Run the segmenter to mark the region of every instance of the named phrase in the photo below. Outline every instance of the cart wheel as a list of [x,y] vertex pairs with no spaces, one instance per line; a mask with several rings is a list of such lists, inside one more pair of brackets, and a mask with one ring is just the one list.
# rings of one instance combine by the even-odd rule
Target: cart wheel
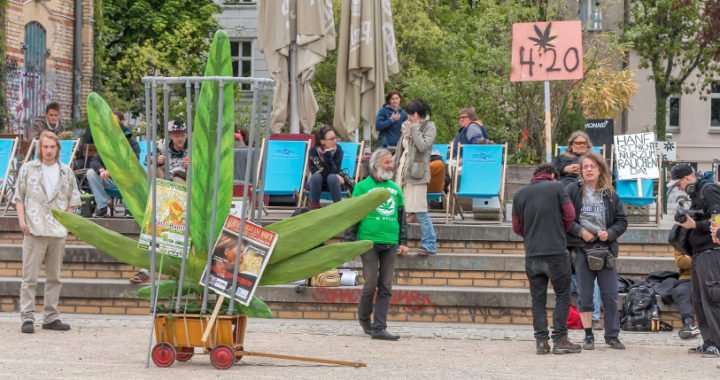
[[171,366],[174,362],[176,357],[176,352],[173,346],[168,343],[159,343],[152,348],[151,356],[154,363],[159,367],[167,367]]
[[210,359],[213,366],[218,369],[229,369],[234,364],[235,360],[235,352],[233,348],[227,345],[218,345],[212,349],[210,355]]
[[189,361],[193,356],[194,354],[194,348],[192,347],[180,347],[176,348],[177,355],[176,360],[183,362]]

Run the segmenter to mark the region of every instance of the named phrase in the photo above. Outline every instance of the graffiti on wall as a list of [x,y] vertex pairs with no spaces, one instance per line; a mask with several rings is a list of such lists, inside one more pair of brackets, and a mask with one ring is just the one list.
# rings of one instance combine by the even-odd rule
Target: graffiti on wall
[[[358,303],[361,295],[361,289],[325,288],[319,287],[314,289],[312,295],[312,299],[317,302],[338,303]],[[418,291],[397,290],[393,290],[390,304],[406,306],[409,311],[420,312],[427,306],[434,306],[435,304],[431,299],[429,294]]]
[[8,119],[6,124],[10,133],[23,133],[27,126],[36,118],[44,114],[46,105],[52,102],[53,94],[50,89],[46,75],[38,73],[26,72],[23,68],[18,66],[17,61],[9,58],[6,63],[6,108],[8,111]]

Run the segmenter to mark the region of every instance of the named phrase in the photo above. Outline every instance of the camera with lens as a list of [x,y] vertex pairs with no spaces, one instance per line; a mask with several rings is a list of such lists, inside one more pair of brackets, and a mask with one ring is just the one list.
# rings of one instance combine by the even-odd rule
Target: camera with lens
[[689,216],[693,219],[696,220],[703,215],[703,211],[701,210],[690,209],[686,208],[683,202],[679,202],[679,204],[675,211],[674,220],[679,223],[683,223],[687,221],[687,216]]

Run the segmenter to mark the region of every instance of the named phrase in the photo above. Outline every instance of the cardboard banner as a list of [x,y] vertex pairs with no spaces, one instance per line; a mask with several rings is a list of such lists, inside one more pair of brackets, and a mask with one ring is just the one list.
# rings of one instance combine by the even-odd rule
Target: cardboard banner
[[510,81],[515,82],[524,81],[575,80],[583,78],[583,55],[581,22],[577,20],[567,21],[539,22],[531,23],[513,23],[511,55],[511,74]]
[[615,142],[614,146],[618,176],[619,180],[636,179],[652,179],[659,178],[658,156],[655,141],[655,134],[651,132],[645,133],[615,136]]

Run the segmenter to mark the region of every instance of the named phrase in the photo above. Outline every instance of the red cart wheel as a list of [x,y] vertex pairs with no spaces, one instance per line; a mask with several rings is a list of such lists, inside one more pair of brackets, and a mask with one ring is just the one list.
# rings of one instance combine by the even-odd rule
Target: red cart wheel
[[173,346],[168,343],[159,343],[152,349],[151,356],[154,363],[159,367],[167,367],[171,366],[174,362],[176,357],[176,352]]
[[176,360],[183,362],[189,361],[193,356],[194,354],[194,348],[192,347],[180,347],[176,348],[177,355]]
[[212,364],[215,368],[224,370],[231,368],[235,361],[235,352],[233,348],[227,345],[219,345],[212,349],[210,355],[210,359]]

